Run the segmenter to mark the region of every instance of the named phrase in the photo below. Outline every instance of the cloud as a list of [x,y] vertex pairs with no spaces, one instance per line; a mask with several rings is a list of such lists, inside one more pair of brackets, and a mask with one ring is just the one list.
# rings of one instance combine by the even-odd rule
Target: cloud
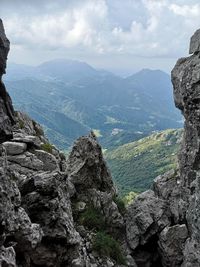
[[15,4],[10,0],[1,0],[1,8],[0,15],[3,17],[7,33],[13,45],[19,49],[26,49],[49,50],[81,51],[86,54],[90,53],[104,55],[111,55],[115,54],[139,56],[142,57],[177,57],[186,53],[188,46],[188,41],[193,32],[200,26],[200,5],[197,0],[190,1],[176,0],[127,0],[123,2],[120,0],[76,0],[66,1],[40,0],[29,1],[15,0]]
[[43,47],[49,49],[54,49],[63,47],[67,48],[72,47],[77,47],[78,45],[92,48],[94,44],[97,49],[99,47],[101,27],[103,29],[107,15],[107,7],[104,1],[100,0],[94,1],[91,0],[86,2],[77,8],[77,6],[71,6],[65,10],[59,10],[59,12],[38,14],[37,16],[28,14],[20,17],[18,13],[5,18],[7,33],[15,45],[35,46]]

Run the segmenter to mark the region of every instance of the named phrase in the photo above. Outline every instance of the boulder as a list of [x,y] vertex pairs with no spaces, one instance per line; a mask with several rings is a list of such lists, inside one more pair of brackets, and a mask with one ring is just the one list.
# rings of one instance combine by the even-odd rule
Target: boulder
[[133,203],[129,205],[126,217],[126,234],[128,242],[130,246],[133,250],[137,248],[137,246],[146,244],[150,238],[162,231],[167,225],[170,225],[170,214],[169,207],[167,201],[158,198],[152,190],[149,190],[139,195],[138,195]]
[[169,227],[170,226],[167,227],[160,233],[159,238],[159,242],[158,242],[161,255],[162,255],[162,262],[163,266],[167,266],[171,267],[171,266],[175,267],[179,267],[183,261],[183,251],[185,246],[185,242],[188,236],[188,232],[187,228],[185,224],[181,224],[183,225],[177,225]]
[[112,191],[114,195],[116,192],[112,178],[103,156],[101,148],[96,139],[96,138],[92,132],[88,136],[82,137],[77,140],[74,145],[68,159],[67,163],[68,167],[67,170],[69,178],[74,184],[77,190],[81,191],[90,188],[94,188],[101,191],[110,192]]
[[26,143],[27,145],[33,147],[31,146],[38,148],[40,147],[40,143],[41,143],[38,137],[36,136],[29,135],[25,135],[21,133],[14,133],[14,138],[10,141],[15,142]]
[[39,160],[43,162],[45,172],[46,171],[53,171],[59,168],[58,163],[54,155],[51,154],[45,151],[41,150],[35,150],[34,153]]
[[17,267],[16,260],[16,256],[14,248],[12,247],[4,248],[6,247],[1,247],[0,250],[0,266],[2,266]]
[[26,151],[27,147],[27,144],[23,143],[13,142],[4,142],[3,145],[6,150],[7,155],[17,155],[22,154]]

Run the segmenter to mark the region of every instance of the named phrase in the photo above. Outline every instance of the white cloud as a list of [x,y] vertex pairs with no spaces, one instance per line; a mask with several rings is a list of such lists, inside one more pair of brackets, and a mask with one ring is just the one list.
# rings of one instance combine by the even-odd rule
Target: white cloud
[[[200,5],[197,0],[190,1],[178,0],[128,0],[124,3],[120,0],[98,0],[66,1],[62,0],[58,1],[46,0],[28,2],[24,5],[24,1],[16,0],[19,7],[12,6],[9,1],[2,0],[3,4],[1,10],[5,24],[7,33],[12,43],[19,48],[26,49],[51,50],[82,51],[83,54],[92,53],[110,55],[117,54],[132,55],[144,57],[177,57],[186,53],[190,36],[196,29],[200,27]],[[21,6],[18,3],[23,3]]]
[[174,12],[174,14],[176,14],[187,18],[188,17],[192,19],[192,18],[194,19],[195,17],[199,17],[200,13],[200,4],[189,5],[185,5],[171,4],[169,8],[170,10]]

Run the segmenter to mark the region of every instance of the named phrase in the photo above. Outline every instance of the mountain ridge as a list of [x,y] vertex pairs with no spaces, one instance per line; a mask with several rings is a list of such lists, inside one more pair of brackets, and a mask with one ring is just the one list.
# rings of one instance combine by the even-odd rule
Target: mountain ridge
[[[163,74],[168,80],[157,77],[155,81],[150,77],[154,71],[147,71],[149,79],[145,86],[148,85],[151,90],[145,89],[141,86],[142,80],[137,85],[132,76],[131,82],[108,73],[102,75],[102,71],[95,71],[96,75],[92,74],[91,77],[79,74],[75,71],[76,80],[68,80],[69,74],[66,69],[62,69],[62,73],[67,75],[61,81],[57,79],[56,75],[46,79],[44,73],[37,74],[35,78],[27,77],[23,79],[19,74],[20,80],[5,79],[7,87],[14,101],[16,108],[23,109],[23,106],[26,102],[26,110],[34,119],[40,123],[46,128],[48,123],[47,121],[41,120],[39,116],[36,116],[37,110],[42,106],[46,107],[46,115],[50,111],[49,115],[53,112],[57,112],[63,114],[70,119],[75,121],[80,124],[80,135],[84,135],[85,131],[81,131],[82,128],[93,129],[99,131],[101,136],[100,140],[103,145],[115,146],[117,135],[113,137],[113,133],[119,133],[119,140],[126,141],[134,141],[137,132],[142,132],[143,135],[147,135],[156,130],[163,130],[167,128],[178,128],[182,126],[181,122],[181,116],[175,109],[172,100],[170,78],[167,74]],[[59,142],[59,138],[52,134],[49,137],[52,142],[57,144],[60,149],[67,149],[70,145],[70,142]],[[37,99],[38,109],[35,102],[35,111],[33,115],[31,105],[31,101],[36,102]],[[167,92],[162,94],[158,93],[162,88]],[[70,140],[68,135],[62,137],[63,141],[65,138]],[[53,121],[55,117],[47,118]],[[71,142],[77,138],[76,134]],[[7,78],[10,75],[8,69]],[[147,91],[151,91],[151,96]],[[54,120],[54,124],[58,123]]]

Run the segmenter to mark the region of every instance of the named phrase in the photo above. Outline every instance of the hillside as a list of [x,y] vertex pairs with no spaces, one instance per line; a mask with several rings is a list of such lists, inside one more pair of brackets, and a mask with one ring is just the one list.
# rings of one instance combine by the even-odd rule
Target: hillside
[[182,134],[182,130],[170,130],[172,129],[160,132],[152,134],[152,135],[131,143],[126,144],[115,149],[105,151],[105,156],[112,173],[114,179],[119,189],[120,194],[124,195],[131,191],[139,192],[147,190],[151,185],[154,178],[159,175],[163,174],[167,171],[176,167],[176,156],[179,146],[181,139]]
[[5,81],[9,92],[13,100],[16,109],[25,111],[43,126],[51,142],[57,145],[60,149],[65,150],[69,148],[77,137],[85,134],[92,129],[96,131],[104,148],[116,147],[123,144],[137,140],[150,134],[154,131],[164,130],[170,128],[182,128],[181,115],[174,107],[172,97],[172,90],[169,75],[161,71],[151,70],[144,70],[125,79],[105,71],[97,70],[85,63],[77,61],[63,60],[54,60],[35,67],[13,64],[9,65]]

